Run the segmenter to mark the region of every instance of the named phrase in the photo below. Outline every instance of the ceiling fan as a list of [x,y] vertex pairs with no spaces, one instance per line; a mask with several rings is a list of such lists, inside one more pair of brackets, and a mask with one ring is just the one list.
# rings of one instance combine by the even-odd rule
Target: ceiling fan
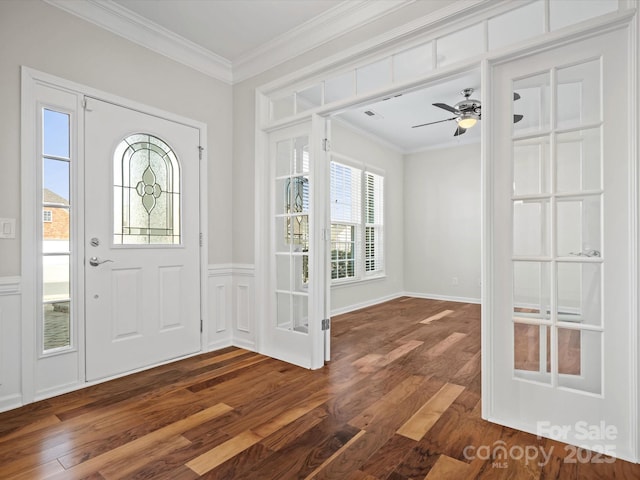
[[[461,101],[452,106],[442,103],[433,103],[434,106],[441,108],[455,114],[455,116],[447,119],[412,126],[412,128],[416,128],[452,120],[456,120],[457,126],[454,136],[458,136],[464,134],[466,130],[474,126],[481,117],[481,101],[471,98],[474,88],[466,88],[459,93],[464,96],[464,100]],[[523,119],[523,115],[515,114],[512,122],[516,123]],[[514,91],[513,98],[515,101],[521,98],[519,94]]]

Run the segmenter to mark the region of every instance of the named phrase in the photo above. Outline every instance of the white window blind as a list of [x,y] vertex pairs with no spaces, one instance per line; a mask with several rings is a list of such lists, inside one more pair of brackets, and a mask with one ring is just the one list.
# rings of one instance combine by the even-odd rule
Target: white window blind
[[330,168],[331,234],[331,255],[332,281],[356,280],[371,275],[378,275],[384,272],[383,223],[384,198],[383,176],[332,160]]
[[365,273],[381,272],[384,270],[383,241],[384,183],[384,178],[380,175],[369,172],[365,172],[364,176],[365,180],[365,262]]

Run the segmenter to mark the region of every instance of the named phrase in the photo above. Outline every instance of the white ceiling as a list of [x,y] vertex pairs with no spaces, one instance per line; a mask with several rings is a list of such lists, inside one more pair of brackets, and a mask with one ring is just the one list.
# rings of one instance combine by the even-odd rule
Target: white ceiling
[[[453,136],[457,125],[454,120],[416,128],[411,126],[452,118],[453,114],[431,104],[438,102],[453,106],[464,98],[460,92],[466,88],[475,88],[471,98],[480,99],[480,71],[472,71],[425,88],[344,112],[335,116],[336,119],[344,121],[359,130],[367,133],[404,153],[410,153],[432,148],[480,142],[481,121],[458,138]],[[372,110],[376,115],[370,116],[363,112]]]
[[340,4],[342,0],[158,0],[113,0],[122,6],[232,62],[236,61],[253,50]]

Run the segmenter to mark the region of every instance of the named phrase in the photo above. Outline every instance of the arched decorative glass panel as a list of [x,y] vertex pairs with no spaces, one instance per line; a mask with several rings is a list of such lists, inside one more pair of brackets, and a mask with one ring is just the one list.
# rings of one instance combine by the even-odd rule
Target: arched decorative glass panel
[[114,154],[114,244],[180,244],[180,167],[177,157],[171,148],[162,140],[150,134],[135,134],[127,137],[117,147]]

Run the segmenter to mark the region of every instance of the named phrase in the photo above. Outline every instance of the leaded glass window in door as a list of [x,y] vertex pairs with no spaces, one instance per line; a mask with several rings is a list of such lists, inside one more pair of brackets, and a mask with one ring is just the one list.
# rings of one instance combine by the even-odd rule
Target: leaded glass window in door
[[149,134],[135,134],[127,137],[117,147],[114,154],[114,244],[180,244],[180,168],[177,156],[168,144],[161,139]]

